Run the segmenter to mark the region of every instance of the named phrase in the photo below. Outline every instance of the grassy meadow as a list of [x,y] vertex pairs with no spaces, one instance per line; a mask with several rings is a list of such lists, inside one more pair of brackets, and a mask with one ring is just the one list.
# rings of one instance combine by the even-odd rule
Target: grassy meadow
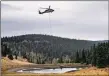
[[58,65],[50,64],[34,64],[26,62],[24,62],[22,61],[19,65],[18,61],[14,60],[10,60],[7,58],[3,58],[1,59],[2,65],[2,69],[1,67],[2,71],[2,76],[90,76],[88,75],[95,76],[109,76],[109,68],[105,68],[99,69],[95,67],[89,67],[91,68],[88,67],[84,69],[82,69],[79,71],[65,73],[59,74],[50,73],[52,74],[48,73],[50,74],[40,74],[36,73],[38,74],[28,73],[21,73],[11,72],[7,71],[7,70],[15,68],[28,67],[35,67],[33,66],[42,67],[49,67],[47,66],[52,67],[57,67],[61,65],[69,67],[67,66],[71,67],[69,66],[82,66],[79,64],[56,64]]

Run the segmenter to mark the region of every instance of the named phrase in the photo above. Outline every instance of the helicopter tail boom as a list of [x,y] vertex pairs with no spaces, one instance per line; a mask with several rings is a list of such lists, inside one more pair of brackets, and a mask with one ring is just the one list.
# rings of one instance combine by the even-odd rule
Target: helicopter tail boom
[[39,11],[39,14],[43,14],[43,13]]

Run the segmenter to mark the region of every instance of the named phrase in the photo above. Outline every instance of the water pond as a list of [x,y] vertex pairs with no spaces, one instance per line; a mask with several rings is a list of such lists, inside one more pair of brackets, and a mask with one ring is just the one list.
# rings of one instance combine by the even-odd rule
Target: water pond
[[33,68],[29,69],[22,69],[17,71],[17,72],[28,73],[63,73],[67,72],[80,70],[82,68],[58,68],[48,69],[36,68]]

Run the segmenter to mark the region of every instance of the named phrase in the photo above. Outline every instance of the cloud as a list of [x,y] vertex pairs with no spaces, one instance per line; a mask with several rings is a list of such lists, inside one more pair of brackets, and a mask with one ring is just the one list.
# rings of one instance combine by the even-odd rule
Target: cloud
[[[5,32],[12,31],[20,31],[24,30],[25,31],[37,29],[44,29],[49,28],[50,29],[51,28],[51,24],[50,24],[49,20],[42,20],[38,19],[34,20],[35,19],[31,20],[26,20],[16,19],[12,19],[12,17],[9,21],[9,19],[2,19],[2,24],[1,22],[2,27],[2,31],[7,31]],[[52,24],[57,25],[61,24],[62,26],[63,23],[59,21],[55,20],[52,22]],[[6,30],[6,28],[7,28],[7,29]]]
[[[101,40],[108,39],[108,2],[104,1],[81,1],[83,2],[75,1],[65,1],[67,2],[62,1],[56,2],[57,1],[49,2],[50,1],[42,2],[38,1],[34,2],[33,1],[25,2],[21,1],[23,2],[9,2],[5,3],[4,1],[4,4],[9,5],[8,8],[6,7],[8,6],[2,7],[1,16],[1,26],[2,24],[1,30],[2,36],[4,36],[9,35],[7,36],[23,34],[27,33],[46,34],[71,38],[90,39],[96,40],[103,39]],[[54,12],[49,15],[50,14],[47,14],[39,15],[38,12],[39,7],[48,7],[50,4],[52,9],[53,7],[55,10]],[[23,8],[23,10],[20,10],[16,11],[16,7],[18,8]],[[8,9],[10,11],[6,12],[4,9]],[[15,6],[15,7],[11,7],[13,6]],[[60,9],[55,9],[58,8]],[[50,23],[49,21],[50,19]],[[11,11],[10,9],[11,8]],[[15,9],[12,9],[13,8]]]
[[1,10],[6,11],[10,11],[15,10],[13,11],[17,10],[21,10],[22,9],[14,6],[12,6],[8,4],[1,3]]

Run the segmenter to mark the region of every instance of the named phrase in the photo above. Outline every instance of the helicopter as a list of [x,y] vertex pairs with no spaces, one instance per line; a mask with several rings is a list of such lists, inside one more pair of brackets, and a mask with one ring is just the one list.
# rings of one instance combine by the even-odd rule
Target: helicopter
[[46,10],[42,12],[39,10],[39,14],[50,13],[51,13],[55,10],[53,9],[51,9],[49,5],[49,8],[40,8],[42,9],[46,9]]

